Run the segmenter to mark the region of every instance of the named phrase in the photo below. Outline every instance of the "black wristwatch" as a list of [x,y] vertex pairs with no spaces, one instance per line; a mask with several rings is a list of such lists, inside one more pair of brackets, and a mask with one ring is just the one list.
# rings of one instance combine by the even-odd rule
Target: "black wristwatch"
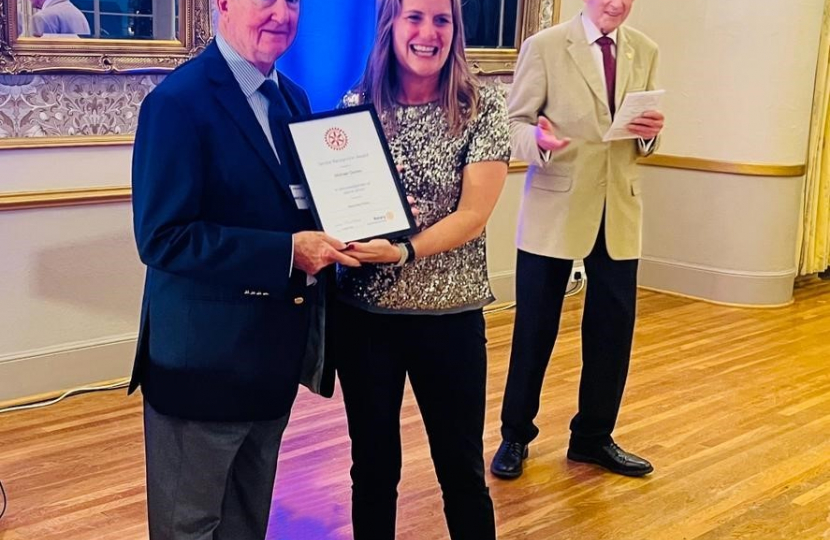
[[409,263],[415,260],[416,256],[414,248],[409,240],[402,240],[399,244],[403,246],[407,252],[407,257],[404,263]]

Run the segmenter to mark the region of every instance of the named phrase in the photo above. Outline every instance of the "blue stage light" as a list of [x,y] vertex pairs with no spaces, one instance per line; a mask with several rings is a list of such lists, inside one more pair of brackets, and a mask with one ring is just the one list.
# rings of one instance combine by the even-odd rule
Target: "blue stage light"
[[302,2],[298,34],[292,47],[278,62],[278,68],[307,91],[313,110],[317,112],[334,108],[340,99],[359,79],[363,72],[375,34],[375,2],[368,0],[307,0]]

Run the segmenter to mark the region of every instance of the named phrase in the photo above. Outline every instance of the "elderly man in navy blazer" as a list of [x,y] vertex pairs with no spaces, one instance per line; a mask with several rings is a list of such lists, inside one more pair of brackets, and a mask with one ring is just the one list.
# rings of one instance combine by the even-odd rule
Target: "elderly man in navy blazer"
[[144,399],[148,505],[150,540],[262,540],[266,533],[280,441],[298,388],[304,354],[315,347],[308,337],[321,334],[314,309],[323,286],[312,278],[333,262],[356,267],[357,261],[341,252],[347,246],[321,232],[316,232],[291,156],[286,152],[284,122],[291,116],[310,112],[304,90],[274,69],[274,62],[295,40],[300,0],[218,0],[218,36],[203,53],[168,76],[142,104],[133,157],[133,201],[135,234],[140,258],[147,266],[139,339],[131,391],[141,384]]

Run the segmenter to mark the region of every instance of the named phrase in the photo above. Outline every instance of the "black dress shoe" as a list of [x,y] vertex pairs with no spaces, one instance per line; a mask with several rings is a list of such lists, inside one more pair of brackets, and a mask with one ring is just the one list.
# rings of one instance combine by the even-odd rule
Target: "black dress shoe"
[[528,446],[521,443],[506,441],[502,442],[492,461],[490,469],[493,475],[505,479],[515,479],[522,475],[523,471],[523,460],[528,457]]
[[618,474],[633,477],[645,476],[653,471],[653,467],[648,461],[633,454],[626,452],[612,441],[606,444],[589,447],[569,448],[567,455],[568,459],[577,462],[596,464]]

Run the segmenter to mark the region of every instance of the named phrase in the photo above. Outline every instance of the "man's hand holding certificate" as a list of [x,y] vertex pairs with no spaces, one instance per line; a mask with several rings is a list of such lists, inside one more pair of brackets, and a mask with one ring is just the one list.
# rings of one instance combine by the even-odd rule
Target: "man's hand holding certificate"
[[329,235],[345,243],[376,238],[395,238],[412,234],[416,229],[410,206],[403,191],[377,116],[371,105],[314,115],[290,121],[288,128],[314,214],[319,226]]
[[613,124],[603,138],[604,142],[619,140],[640,138],[648,140],[657,136],[663,128],[663,116],[660,110],[660,103],[665,91],[660,89],[651,91],[635,92],[626,95],[619,109],[615,114]]

